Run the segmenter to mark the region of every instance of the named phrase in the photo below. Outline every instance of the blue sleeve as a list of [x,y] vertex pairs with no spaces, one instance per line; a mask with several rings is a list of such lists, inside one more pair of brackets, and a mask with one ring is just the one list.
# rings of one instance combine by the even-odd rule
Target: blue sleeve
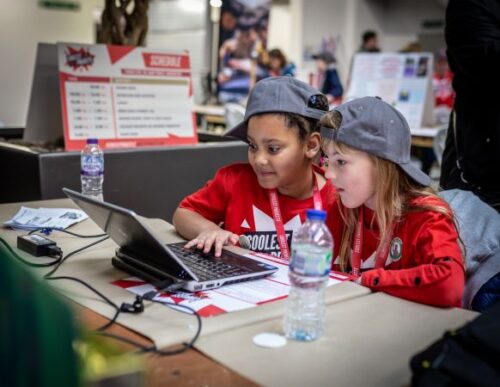
[[290,76],[294,77],[296,74],[296,69],[294,64],[292,63],[287,63],[283,69],[281,75],[284,76]]
[[343,93],[343,88],[338,75],[337,71],[334,69],[329,69],[326,74],[325,84],[322,90],[324,94],[328,94],[338,98],[342,97]]

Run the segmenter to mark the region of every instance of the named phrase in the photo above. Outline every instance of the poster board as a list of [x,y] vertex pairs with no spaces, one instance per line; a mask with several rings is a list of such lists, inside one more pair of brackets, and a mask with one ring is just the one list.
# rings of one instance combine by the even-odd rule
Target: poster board
[[434,103],[432,88],[433,58],[432,53],[359,53],[354,56],[351,70],[349,87],[345,96],[345,100],[369,96],[378,96],[399,110],[407,120],[411,129],[416,129],[427,126],[432,126],[434,121],[433,111]]
[[66,151],[82,149],[87,138],[99,138],[103,148],[192,144],[197,142],[196,119],[193,111],[192,86],[189,54],[185,51],[163,51],[131,46],[93,45],[66,43],[58,43],[59,80],[62,118]]
[[272,0],[224,0],[221,5],[218,38],[217,98],[220,104],[231,102],[239,103],[246,99],[255,82],[268,76],[266,65],[268,60],[267,55],[267,41],[269,17]]

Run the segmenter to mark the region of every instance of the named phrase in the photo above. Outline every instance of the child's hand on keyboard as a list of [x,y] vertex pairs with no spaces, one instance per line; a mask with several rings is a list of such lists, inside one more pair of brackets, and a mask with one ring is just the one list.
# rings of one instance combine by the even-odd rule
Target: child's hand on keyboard
[[199,249],[204,249],[202,250],[207,254],[214,245],[215,249],[215,256],[220,256],[222,252],[222,247],[225,245],[234,245],[238,243],[239,237],[238,235],[222,229],[216,230],[210,230],[201,232],[197,237],[188,242],[185,246],[185,248],[190,248],[194,246]]

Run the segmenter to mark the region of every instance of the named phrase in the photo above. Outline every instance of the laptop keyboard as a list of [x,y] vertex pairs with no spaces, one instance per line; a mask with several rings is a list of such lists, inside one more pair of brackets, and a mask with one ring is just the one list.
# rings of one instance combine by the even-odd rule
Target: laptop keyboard
[[217,258],[211,254],[206,254],[199,250],[188,250],[183,248],[183,243],[179,244],[169,244],[168,246],[193,272],[199,279],[201,281],[211,280],[220,278],[224,278],[243,275],[253,271],[245,267],[229,264],[221,260],[217,260]]

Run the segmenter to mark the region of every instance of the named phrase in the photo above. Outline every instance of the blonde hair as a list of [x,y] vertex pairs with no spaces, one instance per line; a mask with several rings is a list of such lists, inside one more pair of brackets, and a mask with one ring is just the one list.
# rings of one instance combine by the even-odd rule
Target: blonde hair
[[[442,214],[453,221],[457,228],[452,211],[446,204],[440,205],[411,204],[412,199],[420,197],[430,197],[435,198],[442,202],[432,188],[423,186],[414,181],[395,163],[370,154],[368,155],[374,163],[377,176],[385,177],[376,179],[375,195],[376,199],[375,208],[375,219],[380,231],[379,244],[377,248],[377,252],[390,237],[394,226],[403,219],[405,215],[411,212],[426,211],[434,211]],[[337,201],[341,216],[345,224],[340,243],[339,256],[341,271],[348,271],[350,267],[350,250],[358,218],[359,210],[345,207],[338,196]],[[341,115],[336,111],[331,111],[323,116],[320,122],[320,126],[337,130],[340,126],[342,119]],[[356,151],[356,149],[340,142],[334,142],[328,139],[322,139],[322,146],[324,150],[331,142],[340,153],[347,153]]]

